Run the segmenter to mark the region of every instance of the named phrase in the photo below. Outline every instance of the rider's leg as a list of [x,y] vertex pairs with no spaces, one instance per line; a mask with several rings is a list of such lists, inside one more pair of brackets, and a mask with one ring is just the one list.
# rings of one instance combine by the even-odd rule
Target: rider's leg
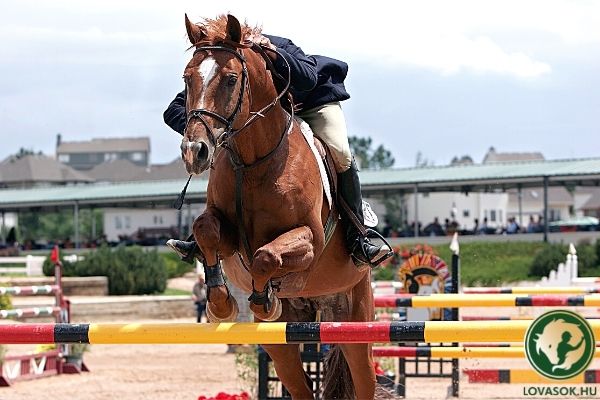
[[[349,212],[354,215],[346,215],[346,240],[348,248],[355,259],[369,263],[391,254],[391,249],[386,245],[378,245],[369,241],[364,234],[364,217],[362,209],[362,198],[357,168],[353,161],[348,140],[346,124],[343,112],[339,102],[333,102],[303,112],[299,114],[309,125],[316,136],[322,139],[331,151],[334,161],[339,181],[339,192],[342,198],[349,207]],[[356,225],[360,224],[360,228]]]
[[181,260],[190,264],[194,264],[196,258],[201,258],[201,253],[192,233],[185,241],[174,239],[169,239],[166,244],[170,247],[180,256]]

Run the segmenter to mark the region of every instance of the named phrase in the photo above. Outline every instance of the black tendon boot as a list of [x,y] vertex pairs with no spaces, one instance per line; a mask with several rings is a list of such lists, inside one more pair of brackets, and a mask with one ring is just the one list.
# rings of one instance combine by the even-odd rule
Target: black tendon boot
[[393,254],[391,248],[386,244],[376,244],[370,241],[368,236],[372,234],[380,237],[376,232],[364,227],[364,218],[362,204],[362,198],[358,173],[358,169],[353,159],[350,169],[338,175],[339,179],[339,191],[342,201],[346,203],[347,207],[342,205],[342,209],[346,218],[346,244],[356,265],[368,264],[373,267],[376,266]]
[[194,235],[190,235],[186,241],[179,240],[175,239],[169,239],[166,244],[170,247],[180,256],[181,260],[189,264],[194,264],[195,257],[202,261],[201,257],[201,253],[199,248],[193,236]]

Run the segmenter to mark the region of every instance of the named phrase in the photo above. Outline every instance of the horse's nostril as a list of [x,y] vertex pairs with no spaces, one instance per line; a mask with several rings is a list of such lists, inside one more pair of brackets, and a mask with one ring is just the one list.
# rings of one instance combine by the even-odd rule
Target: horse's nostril
[[203,142],[201,142],[196,144],[197,154],[196,152],[197,159],[199,162],[203,162],[207,160],[208,158],[208,146]]

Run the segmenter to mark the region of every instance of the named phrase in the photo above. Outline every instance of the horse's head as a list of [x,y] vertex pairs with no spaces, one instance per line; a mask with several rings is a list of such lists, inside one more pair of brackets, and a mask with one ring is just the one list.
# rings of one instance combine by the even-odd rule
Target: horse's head
[[579,342],[583,335],[576,324],[566,322],[562,319],[558,319],[552,321],[545,326],[541,334],[537,334],[535,339],[537,353],[543,352],[552,364],[557,364],[559,361],[558,347],[559,343],[564,342],[573,345]]
[[184,77],[187,95],[186,104],[187,125],[181,145],[182,157],[189,174],[198,174],[209,168],[216,146],[222,135],[228,133],[247,119],[249,112],[248,102],[244,101],[248,82],[246,61],[238,50],[244,38],[241,25],[237,19],[230,15],[209,21],[204,25],[197,25],[190,22],[186,15],[185,22],[189,39],[195,49],[193,56],[185,68]]

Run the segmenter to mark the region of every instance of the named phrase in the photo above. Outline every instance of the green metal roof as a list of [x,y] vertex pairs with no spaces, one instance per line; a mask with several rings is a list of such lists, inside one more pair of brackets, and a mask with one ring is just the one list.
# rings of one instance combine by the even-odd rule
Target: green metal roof
[[468,187],[472,190],[507,189],[520,186],[525,187],[542,187],[544,177],[548,177],[549,185],[597,185],[600,181],[600,158],[541,161],[517,162],[488,164],[398,169],[392,169],[376,171],[365,171],[361,173],[362,184],[370,190],[390,188],[395,189],[412,189],[416,185],[421,188],[440,191],[445,190],[455,191]]
[[[149,181],[118,183],[103,183],[80,185],[42,187],[27,189],[6,189],[0,190],[0,209],[17,209],[43,207],[51,208],[56,207],[73,206],[76,202],[81,206],[99,205],[104,207],[117,206],[131,206],[169,204],[175,200],[185,185],[185,180],[176,180],[174,181]],[[206,196],[207,180],[196,179],[191,181],[186,193],[186,200],[203,200]]]
[[[501,190],[518,187],[541,187],[546,176],[550,185],[564,185],[583,186],[600,184],[600,158],[518,162],[478,165],[454,166],[376,170],[365,170],[360,173],[363,190],[367,195],[388,190],[412,191],[417,185],[419,190],[434,191],[486,191]],[[185,184],[185,179],[174,181],[149,181],[107,184],[103,183],[93,184],[25,189],[0,189],[0,210],[10,210],[39,208],[72,207],[76,203],[83,207],[94,206],[108,207],[113,206],[167,206],[175,200]],[[186,199],[193,202],[204,201],[206,194],[207,180],[193,179],[188,189]]]

